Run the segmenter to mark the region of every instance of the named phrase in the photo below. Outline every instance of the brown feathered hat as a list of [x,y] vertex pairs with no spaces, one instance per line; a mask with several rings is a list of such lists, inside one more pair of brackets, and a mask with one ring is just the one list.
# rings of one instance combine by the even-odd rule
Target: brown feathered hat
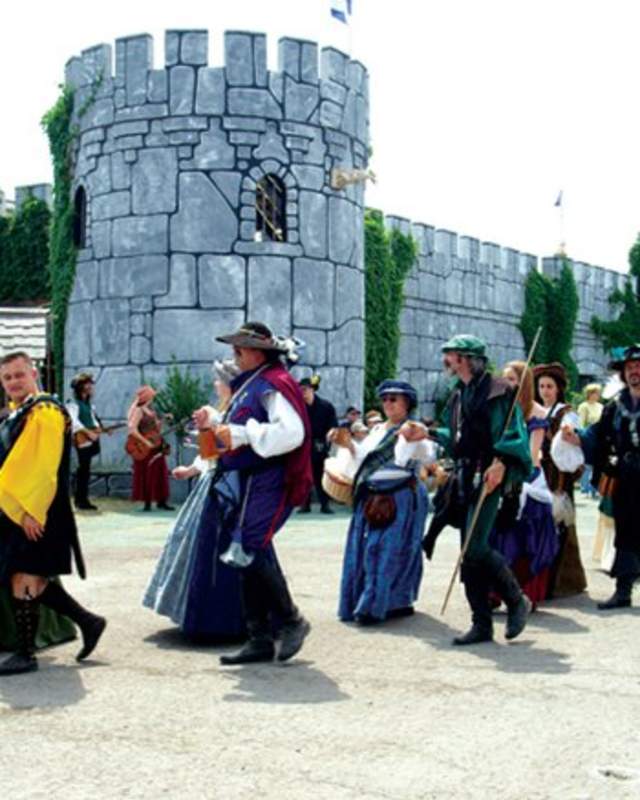
[[547,376],[552,378],[563,392],[566,390],[568,383],[567,375],[565,367],[559,362],[553,362],[545,364],[540,364],[533,367],[534,379],[537,381],[540,377]]

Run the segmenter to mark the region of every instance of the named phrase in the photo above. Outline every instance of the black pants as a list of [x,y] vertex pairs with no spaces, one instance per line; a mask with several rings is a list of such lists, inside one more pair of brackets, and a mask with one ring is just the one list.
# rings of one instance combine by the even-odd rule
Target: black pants
[[91,464],[91,460],[99,451],[98,445],[95,441],[90,446],[77,449],[78,467],[76,472],[75,493],[75,502],[80,505],[88,503],[88,498]]
[[288,589],[286,581],[272,547],[257,552],[251,565],[242,571],[242,589],[248,630],[252,637],[268,635],[283,624],[294,620],[298,613]]

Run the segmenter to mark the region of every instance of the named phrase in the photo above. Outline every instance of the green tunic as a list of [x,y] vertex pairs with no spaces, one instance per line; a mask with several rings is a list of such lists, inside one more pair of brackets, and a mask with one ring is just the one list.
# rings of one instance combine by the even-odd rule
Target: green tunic
[[[530,453],[529,437],[521,409],[517,404],[506,429],[505,425],[513,400],[513,394],[503,379],[492,379],[488,392],[486,382],[488,378],[486,374],[473,379],[468,385],[459,380],[454,387],[454,393],[445,413],[445,427],[437,429],[436,434],[439,442],[454,460],[465,458],[469,454],[465,447],[475,442],[460,436],[461,427],[468,423],[470,415],[488,422],[483,422],[483,445],[475,453],[487,467],[496,456],[506,465],[505,478],[501,486],[485,498],[467,554],[467,559],[481,561],[490,549],[488,541],[495,522],[502,495],[508,485],[522,483],[530,475],[533,468]],[[477,486],[470,495],[466,515],[465,530],[469,526],[481,488]]]
[[[41,605],[39,623],[36,638],[36,647],[41,648],[69,641],[75,638],[76,634],[75,627],[69,619]],[[16,645],[16,633],[14,617],[9,590],[3,586],[0,590],[0,650],[13,651]]]

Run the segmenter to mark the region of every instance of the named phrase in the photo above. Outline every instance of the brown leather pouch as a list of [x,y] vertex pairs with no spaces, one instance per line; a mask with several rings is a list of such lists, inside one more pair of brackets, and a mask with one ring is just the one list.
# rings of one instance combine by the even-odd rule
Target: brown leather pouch
[[395,521],[397,510],[395,500],[391,494],[371,494],[365,502],[363,510],[365,518],[371,527],[375,529],[389,526]]

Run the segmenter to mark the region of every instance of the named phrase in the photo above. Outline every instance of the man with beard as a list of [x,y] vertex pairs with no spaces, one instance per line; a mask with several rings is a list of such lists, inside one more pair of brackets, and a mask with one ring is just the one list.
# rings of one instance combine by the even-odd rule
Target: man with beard
[[11,587],[18,642],[16,653],[0,665],[0,676],[30,672],[39,668],[34,651],[40,604],[68,617],[80,627],[83,637],[83,646],[76,659],[82,661],[93,651],[106,626],[106,620],[85,610],[57,583],[50,579],[58,575],[70,574],[73,552],[78,573],[84,578],[85,570],[68,493],[71,421],[66,411],[56,398],[39,391],[36,370],[28,354],[18,350],[0,359],[0,381],[9,401],[11,412],[0,427],[0,571],[0,583],[6,583]]
[[618,371],[625,386],[619,395],[605,406],[600,420],[579,434],[567,426],[563,431],[563,438],[573,444],[582,444],[587,461],[593,464],[592,485],[601,487],[603,495],[611,500],[615,530],[616,557],[611,572],[616,581],[615,591],[608,600],[598,603],[598,609],[607,610],[630,607],[633,584],[640,574],[640,343],[625,348],[621,359],[610,363],[610,369]]
[[[299,382],[311,424],[312,442],[311,460],[315,490],[321,507],[321,514],[333,514],[329,504],[329,499],[322,486],[322,480],[324,465],[330,446],[327,440],[327,433],[338,425],[335,408],[329,401],[316,394],[320,384],[320,378],[317,374],[309,378],[304,378]],[[311,492],[305,505],[300,509],[300,513],[309,513],[311,509]]]
[[514,639],[524,629],[530,608],[530,604],[501,554],[490,547],[489,536],[495,524],[501,501],[508,485],[521,483],[530,473],[532,468],[527,431],[518,404],[514,409],[507,426],[507,421],[514,398],[508,383],[503,379],[493,377],[487,370],[486,345],[474,335],[455,335],[442,347],[445,369],[457,379],[446,410],[446,427],[435,429],[432,434],[455,461],[455,468],[448,484],[441,492],[447,497],[446,515],[439,514],[436,501],[436,514],[423,545],[428,558],[432,556],[435,538],[446,523],[460,527],[464,543],[484,482],[487,492],[461,566],[461,575],[472,614],[472,626],[468,632],[454,639],[455,645],[468,645],[493,640],[492,614],[489,595],[492,588],[497,589],[506,602],[508,613],[505,638]]

